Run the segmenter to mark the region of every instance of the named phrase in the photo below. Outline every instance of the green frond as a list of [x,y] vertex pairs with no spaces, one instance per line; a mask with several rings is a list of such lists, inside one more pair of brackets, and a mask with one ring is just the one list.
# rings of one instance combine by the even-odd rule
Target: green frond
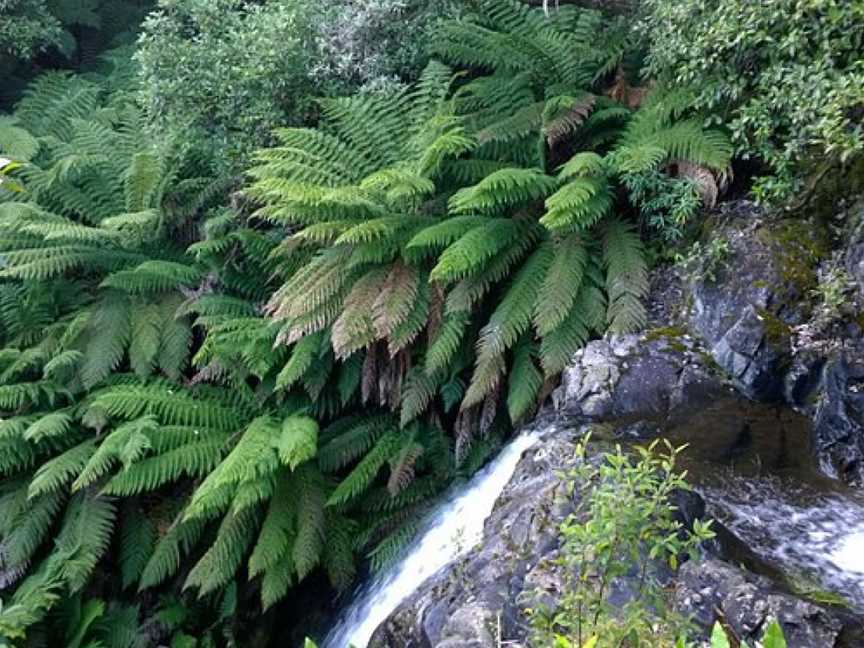
[[318,332],[302,337],[293,347],[291,357],[279,373],[276,380],[276,389],[288,389],[298,382],[310,367],[315,359],[319,355],[321,346],[324,336],[322,332]]
[[515,276],[505,295],[491,316],[488,323],[481,329],[478,344],[478,357],[493,355],[500,355],[513,346],[519,337],[530,325],[536,302],[554,258],[554,249],[550,243],[544,241],[526,261]]
[[261,582],[261,605],[263,610],[266,611],[286,596],[291,585],[295,583],[292,569],[293,565],[290,556],[285,554],[273,568],[265,572]]
[[323,431],[322,436],[323,444],[319,451],[319,465],[324,472],[335,472],[343,468],[362,456],[372,448],[381,436],[393,429],[393,421],[387,416],[374,416],[357,419],[353,418],[346,418],[332,425]]
[[473,229],[484,224],[487,219],[477,216],[459,216],[449,218],[424,228],[417,233],[406,245],[406,249],[416,254],[427,254],[437,248],[443,248],[451,244]]
[[459,190],[449,200],[449,208],[454,214],[483,213],[492,213],[546,198],[558,188],[558,180],[537,169],[506,168],[492,173],[475,185]]
[[134,295],[139,295],[170,291],[194,285],[201,280],[201,275],[198,269],[180,263],[157,260],[150,260],[142,263],[133,269],[116,272],[110,275],[102,282],[102,286],[121,290]]
[[368,488],[376,477],[381,469],[391,457],[398,446],[398,435],[391,431],[382,435],[354,468],[339,484],[327,501],[327,506],[334,506],[344,504],[352,500]]
[[294,480],[297,496],[297,532],[291,556],[298,579],[302,580],[319,564],[324,549],[325,517],[325,505],[328,500],[324,482],[320,474],[309,462],[300,466],[294,474]]
[[192,496],[186,510],[186,519],[197,517],[206,517],[223,509],[230,494],[243,483],[269,477],[279,468],[279,462],[276,447],[280,437],[280,427],[274,419],[265,415],[254,419],[246,428],[236,445],[218,467],[212,470],[198,487]]
[[96,566],[108,550],[114,529],[117,511],[114,502],[108,498],[86,492],[80,492],[71,498],[57,537],[55,550],[62,558],[58,567],[58,573],[72,592],[84,589]]
[[134,155],[129,166],[126,170],[123,178],[125,195],[125,207],[127,212],[137,212],[155,206],[154,202],[159,198],[159,191],[164,171],[159,157],[152,152],[139,152]]
[[127,468],[141,459],[151,446],[150,436],[158,429],[158,422],[151,416],[145,416],[119,426],[113,431],[107,435],[93,454],[72,485],[72,490],[79,490],[87,487],[109,473],[116,464],[121,463]]
[[20,487],[6,492],[0,499],[0,535],[3,539],[3,553],[0,563],[3,569],[13,575],[20,575],[27,566],[39,547],[48,539],[48,533],[57,516],[61,510],[65,500],[64,494],[54,492],[29,498],[27,485],[23,483]]
[[613,200],[608,180],[604,175],[573,177],[545,201],[546,212],[539,222],[552,231],[572,229],[584,230],[591,227],[607,215],[612,210]]
[[189,426],[235,432],[242,426],[243,416],[234,405],[226,404],[225,400],[208,397],[205,392],[194,392],[187,390],[180,390],[177,386],[156,382],[145,385],[137,384],[119,384],[96,392],[89,403],[89,407],[98,409],[111,416],[129,420],[145,415],[154,415],[164,424]]
[[458,240],[446,248],[439,258],[437,264],[430,273],[430,280],[446,283],[462,279],[482,269],[484,264],[527,235],[528,226],[516,220],[507,218],[495,218],[469,231]]
[[[166,449],[158,447],[160,435],[156,435],[153,441],[155,456],[142,459],[124,469],[111,478],[103,488],[104,494],[126,497],[146,492],[151,492],[167,484],[177,482],[184,478],[199,479],[211,473],[222,460],[228,448],[228,434],[224,432],[212,431],[205,434],[203,430],[188,427],[188,434],[193,440]],[[167,430],[162,428],[163,433]]]
[[47,440],[57,440],[67,436],[74,422],[72,415],[68,412],[58,411],[40,417],[27,427],[22,436],[26,440],[35,443]]
[[96,450],[96,443],[92,440],[87,440],[73,447],[41,465],[35,473],[28,489],[28,498],[35,498],[45,494],[61,491],[77,477],[85,467]]
[[315,457],[317,453],[318,439],[318,425],[316,421],[306,416],[290,416],[283,420],[280,435],[277,442],[277,446],[279,457],[282,463],[294,470],[302,463]]
[[554,256],[539,293],[533,319],[538,335],[542,337],[554,330],[565,319],[572,308],[581,287],[583,277],[588,261],[588,252],[582,234],[570,234],[554,242]]
[[467,312],[458,312],[446,315],[434,340],[430,341],[426,354],[424,367],[427,374],[432,375],[444,370],[448,367],[461,346],[471,319]]
[[220,526],[214,542],[204,555],[190,571],[183,585],[184,589],[197,588],[199,598],[204,596],[228,584],[234,577],[255,537],[258,527],[258,516],[255,510],[247,509],[237,514],[228,513]]
[[618,220],[610,220],[605,227],[603,242],[603,257],[607,275],[606,289],[609,297],[607,320],[609,328],[612,332],[624,333],[637,331],[643,328],[647,320],[645,307],[642,301],[648,292],[647,264],[643,245],[637,233],[630,227]]
[[129,503],[122,511],[120,530],[119,559],[123,589],[128,588],[139,580],[153,554],[157,539],[157,530],[152,521],[133,503]]
[[33,159],[39,151],[40,145],[38,139],[25,129],[19,126],[17,118],[8,116],[0,116],[0,152],[18,161],[28,161]]
[[535,345],[524,338],[514,347],[512,366],[508,378],[507,408],[511,421],[516,423],[522,420],[537,404],[538,395],[543,383],[543,376],[533,360],[536,352]]
[[[259,535],[248,562],[249,577],[252,578],[277,568],[285,557],[290,557],[296,532],[296,522],[297,506],[296,493],[292,493],[293,480],[286,472],[280,476],[274,495],[271,499]],[[293,565],[289,562],[287,566],[289,573],[293,571]]]
[[86,346],[84,350],[84,358],[80,367],[81,382],[88,388],[92,388],[101,382],[113,371],[118,368],[125,354],[131,335],[130,306],[128,299],[121,293],[110,291],[95,307],[90,316],[90,321],[86,335]]
[[[572,360],[576,351],[587,343],[596,327],[592,324],[599,314],[601,325],[605,323],[605,297],[599,289],[584,282],[572,308],[562,322],[542,338],[539,354],[544,373],[548,377],[554,376],[563,371]],[[592,311],[596,311],[592,316]]]
[[357,524],[352,520],[330,510],[326,511],[326,536],[327,540],[323,560],[331,585],[338,591],[343,592],[347,590],[353,582],[356,574],[356,569],[354,557],[354,547],[357,529]]
[[205,527],[205,523],[200,520],[181,521],[177,519],[171,526],[159,539],[151,556],[143,570],[139,582],[139,591],[160,585],[177,573],[180,567],[182,558],[190,552],[192,548],[199,540]]

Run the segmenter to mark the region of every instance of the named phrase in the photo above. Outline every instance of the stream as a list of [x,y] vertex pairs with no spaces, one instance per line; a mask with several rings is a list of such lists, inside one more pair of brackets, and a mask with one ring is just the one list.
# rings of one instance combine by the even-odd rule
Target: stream
[[403,600],[416,591],[423,582],[451,562],[461,557],[482,540],[484,522],[492,512],[496,500],[513,474],[523,452],[535,444],[540,438],[540,433],[532,430],[519,435],[502,450],[497,457],[461,487],[455,490],[432,510],[402,559],[359,588],[348,607],[343,611],[335,627],[328,634],[321,648],[365,648],[375,630]]
[[[718,399],[712,406],[653,425],[653,432],[688,447],[681,457],[681,467],[688,471],[688,480],[707,502],[709,516],[717,520],[736,537],[737,551],[729,559],[777,579],[796,594],[826,597],[864,613],[864,494],[823,476],[809,452],[810,421],[788,410],[755,404],[736,397]],[[375,629],[430,576],[462,556],[482,539],[483,526],[524,451],[555,430],[548,429],[520,434],[492,462],[433,509],[402,560],[359,587],[324,642],[322,648],[366,648]]]
[[864,493],[824,476],[809,451],[810,420],[787,409],[769,407],[731,398],[722,400],[667,427],[664,432],[673,442],[690,444],[683,457],[683,465],[689,472],[688,478],[707,502],[709,516],[719,521],[740,540],[745,552],[734,557],[755,571],[781,578],[795,594],[838,595],[852,608],[864,613]]

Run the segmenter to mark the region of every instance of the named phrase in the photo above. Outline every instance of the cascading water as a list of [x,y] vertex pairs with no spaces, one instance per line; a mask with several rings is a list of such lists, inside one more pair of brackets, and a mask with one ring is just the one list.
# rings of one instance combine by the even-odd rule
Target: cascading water
[[857,611],[864,612],[864,493],[827,478],[821,473],[808,450],[811,428],[810,421],[788,410],[757,405],[734,399],[720,399],[711,406],[686,417],[666,432],[674,442],[689,443],[683,459],[691,481],[707,502],[709,516],[717,519],[742,541],[746,551],[802,590],[840,594]]
[[794,577],[843,596],[848,603],[859,611],[864,611],[864,502],[850,493],[816,493],[805,485],[770,479],[733,479],[722,488],[708,488],[703,490],[712,516],[720,520],[759,557]]
[[483,525],[491,513],[496,500],[513,474],[522,454],[539,440],[540,432],[527,431],[516,438],[487,466],[473,477],[470,481],[432,511],[403,559],[359,589],[351,603],[324,641],[323,648],[365,648],[375,630],[400,603],[414,592],[427,579],[448,564],[464,555],[482,539]]

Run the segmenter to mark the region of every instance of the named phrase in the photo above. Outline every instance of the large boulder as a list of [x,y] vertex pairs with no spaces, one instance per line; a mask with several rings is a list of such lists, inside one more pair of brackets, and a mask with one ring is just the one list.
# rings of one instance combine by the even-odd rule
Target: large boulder
[[710,400],[724,390],[722,380],[706,361],[706,353],[690,335],[677,328],[665,328],[651,331],[643,335],[627,335],[592,341],[576,353],[571,364],[562,374],[561,386],[553,395],[554,406],[562,414],[579,417],[584,420],[603,420],[626,417],[662,417],[684,404]]

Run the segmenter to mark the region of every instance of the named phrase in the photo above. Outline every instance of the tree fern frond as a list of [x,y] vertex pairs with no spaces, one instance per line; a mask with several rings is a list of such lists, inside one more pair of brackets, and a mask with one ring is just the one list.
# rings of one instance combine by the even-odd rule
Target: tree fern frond
[[239,513],[227,515],[221,524],[214,543],[190,571],[183,585],[183,589],[197,588],[199,598],[204,596],[225,585],[232,580],[255,536],[258,526],[257,514],[255,510],[247,509]]
[[392,431],[382,435],[356,466],[336,488],[327,501],[328,507],[347,503],[368,488],[380,470],[393,454],[397,446],[398,436]]
[[449,209],[455,214],[463,214],[476,212],[489,213],[544,198],[553,192],[558,188],[558,182],[538,169],[507,168],[492,173],[475,185],[460,190],[449,199]]
[[644,327],[647,318],[643,300],[648,291],[647,266],[641,241],[636,233],[619,220],[611,220],[606,224],[603,242],[603,256],[607,274],[607,292],[609,296],[607,319],[610,330],[621,333],[637,331]]
[[537,397],[543,382],[543,376],[535,365],[533,357],[535,352],[534,345],[524,339],[514,348],[512,367],[508,379],[507,407],[511,421],[517,424],[537,403]]
[[539,336],[543,337],[556,328],[566,317],[572,308],[581,286],[584,272],[588,261],[588,257],[583,237],[578,234],[571,234],[554,243],[555,254],[541,288],[536,305],[533,322]]

